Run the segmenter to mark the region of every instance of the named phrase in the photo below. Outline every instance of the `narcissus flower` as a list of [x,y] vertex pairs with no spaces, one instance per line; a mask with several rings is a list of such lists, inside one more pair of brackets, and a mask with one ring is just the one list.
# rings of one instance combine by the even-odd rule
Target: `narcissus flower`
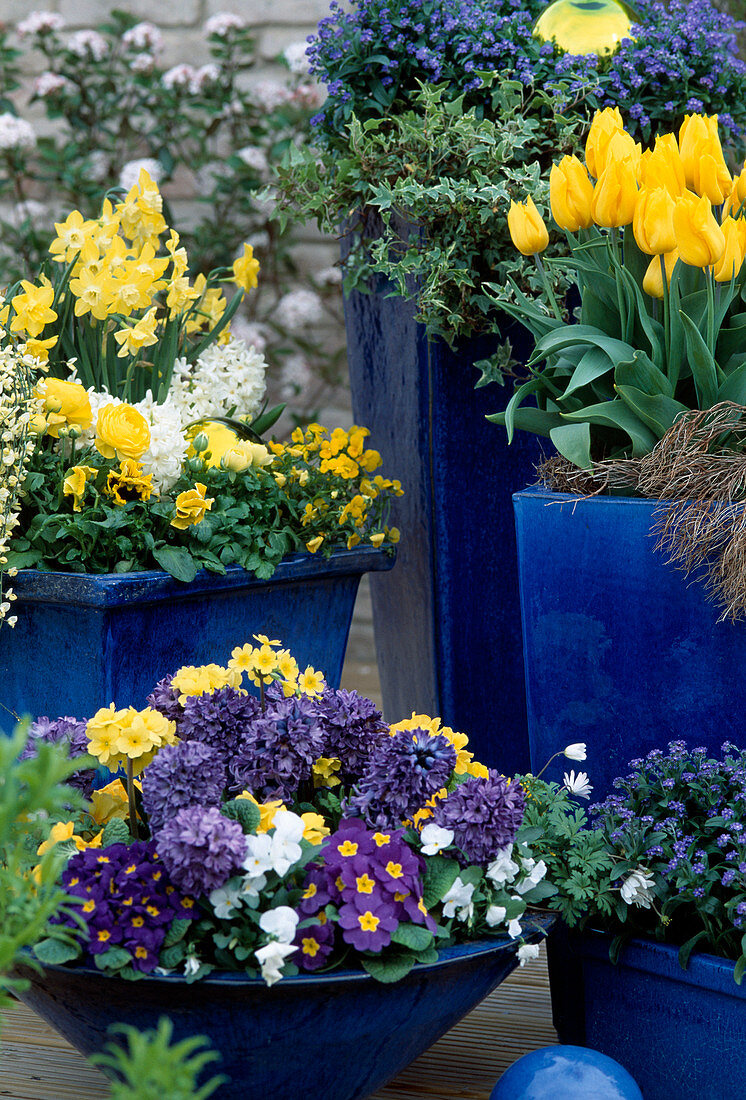
[[534,255],[541,252],[547,247],[549,239],[546,226],[531,196],[527,196],[526,203],[520,204],[512,202],[507,217],[508,226],[513,244],[525,256]]
[[235,260],[232,266],[233,274],[233,281],[246,293],[258,286],[259,261],[254,258],[252,245],[244,243],[242,256]]
[[21,280],[23,293],[14,296],[11,301],[15,314],[10,326],[12,332],[17,333],[24,332],[33,338],[39,337],[46,324],[56,320],[59,315],[51,308],[54,298],[54,288],[49,284],[37,286],[26,280]]
[[550,174],[550,199],[552,215],[558,226],[571,232],[576,232],[581,228],[588,228],[592,225],[591,202],[593,194],[593,185],[584,166],[576,156],[566,156],[557,164],[553,165]]
[[723,232],[714,217],[709,199],[705,196],[698,197],[688,190],[675,204],[673,219],[677,247],[683,262],[694,267],[704,268],[717,263],[725,250],[725,238]]

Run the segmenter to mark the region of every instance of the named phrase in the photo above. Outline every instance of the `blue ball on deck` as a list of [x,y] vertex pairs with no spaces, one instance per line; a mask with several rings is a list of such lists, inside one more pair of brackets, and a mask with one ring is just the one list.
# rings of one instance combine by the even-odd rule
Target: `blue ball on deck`
[[543,1048],[527,1054],[510,1066],[492,1091],[490,1100],[643,1100],[641,1091],[629,1073],[616,1061],[594,1050],[570,1045],[557,1045]]

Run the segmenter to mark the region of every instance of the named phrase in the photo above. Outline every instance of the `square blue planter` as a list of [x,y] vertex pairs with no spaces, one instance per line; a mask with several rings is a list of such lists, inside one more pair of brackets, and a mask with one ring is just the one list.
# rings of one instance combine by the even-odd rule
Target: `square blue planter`
[[18,625],[0,631],[0,729],[12,729],[15,714],[88,717],[107,704],[142,706],[157,681],[185,664],[227,663],[234,647],[250,642],[255,632],[281,640],[303,667],[310,664],[324,672],[330,685],[338,687],[359,580],[364,572],[390,569],[395,559],[371,547],[337,551],[328,559],[306,553],[285,557],[269,580],[259,580],[238,566],[229,567],[225,577],[202,571],[187,585],[161,571],[101,575],[69,574],[24,570],[13,580]]
[[609,960],[610,936],[592,933],[574,934],[559,928],[548,938],[548,955],[555,1026],[561,1042],[590,1047],[618,1060],[636,1080],[646,1100],[745,1100],[746,1088],[742,1063],[746,1046],[746,985],[737,986],[733,978],[734,963],[706,954],[693,955],[685,971],[678,963],[678,948],[646,939],[633,939],[622,951],[618,965]]
[[[615,776],[627,774],[629,761],[678,738],[718,755],[725,739],[743,744],[743,715],[746,710],[746,626],[742,623],[718,622],[718,610],[701,584],[667,563],[665,555],[656,551],[651,530],[661,503],[650,499],[601,496],[589,498],[534,489],[514,494],[525,661],[529,741],[532,770],[542,768],[552,754],[575,742],[588,743],[587,771],[597,799],[610,792]],[[559,781],[570,763],[565,758],[551,764],[547,777]]]

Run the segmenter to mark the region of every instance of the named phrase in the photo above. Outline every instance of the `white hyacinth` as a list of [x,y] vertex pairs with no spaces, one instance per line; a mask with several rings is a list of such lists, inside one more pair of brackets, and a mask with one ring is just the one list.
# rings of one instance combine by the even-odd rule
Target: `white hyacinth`
[[266,360],[255,347],[247,347],[242,340],[232,339],[223,345],[213,344],[204,351],[193,367],[189,367],[184,359],[176,360],[170,393],[181,411],[184,424],[210,416],[224,416],[232,414],[255,416],[261,408],[265,390]]
[[49,11],[43,10],[41,11],[32,11],[25,19],[18,23],[16,30],[20,37],[24,37],[58,31],[64,28],[65,24],[63,17],[56,13]]
[[138,183],[141,170],[145,169],[153,181],[157,184],[161,181],[164,173],[163,167],[159,161],[153,158],[142,158],[129,161],[123,165],[120,172],[119,184],[127,192]]
[[169,393],[163,404],[157,404],[149,391],[143,400],[134,405],[143,415],[150,426],[150,445],[139,461],[145,474],[152,474],[154,487],[160,492],[168,490],[178,478],[186,455],[187,443],[183,433],[184,427],[181,410]]
[[0,149],[9,150],[13,149],[32,148],[36,143],[36,135],[31,125],[26,121],[8,112],[3,112],[0,116]]
[[281,298],[274,311],[274,319],[281,326],[291,331],[295,331],[312,324],[318,323],[323,317],[323,305],[319,295],[312,291],[304,289],[299,289],[288,293]]

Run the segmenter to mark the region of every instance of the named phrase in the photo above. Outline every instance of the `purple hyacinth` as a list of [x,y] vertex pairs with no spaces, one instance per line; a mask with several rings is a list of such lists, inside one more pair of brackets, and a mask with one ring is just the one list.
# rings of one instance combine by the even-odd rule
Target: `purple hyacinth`
[[217,807],[193,805],[179,810],[161,829],[156,838],[157,851],[174,882],[181,889],[190,894],[205,894],[223,885],[240,866],[246,854],[246,840],[240,824],[223,816]]
[[[65,746],[71,759],[87,755],[89,742],[86,731],[86,722],[67,716],[52,720],[44,716],[39,718],[30,726],[27,743],[20,755],[20,759],[28,759],[37,755],[39,745],[45,743]],[[87,768],[74,773],[66,780],[68,784],[78,790],[87,798],[92,793],[95,774],[95,768]]]
[[146,768],[142,777],[143,803],[152,833],[159,831],[176,812],[184,807],[196,804],[219,806],[226,783],[226,765],[219,753],[209,745],[199,741],[182,741],[175,745],[164,747]]
[[349,809],[362,815],[369,825],[381,828],[395,828],[414,815],[439,790],[449,782],[456,764],[456,752],[450,742],[441,734],[434,735],[422,729],[398,731],[384,740],[377,746],[349,803]]
[[294,697],[286,698],[271,698],[265,711],[255,718],[248,733],[229,766],[237,789],[248,788],[260,801],[270,798],[293,799],[300,785],[310,780],[314,762],[324,754],[325,736],[316,703],[306,696]]
[[170,674],[159,681],[147,699],[147,703],[154,709],[161,713],[170,720],[178,723],[183,713],[183,708],[179,702],[178,693],[172,686],[173,676]]
[[249,736],[255,719],[261,710],[259,700],[232,687],[223,687],[209,693],[188,697],[185,701],[181,718],[177,721],[177,734],[184,740],[201,741],[215,748],[226,758],[232,756],[238,749],[245,737]]
[[471,777],[461,784],[445,799],[436,803],[433,813],[434,823],[453,830],[455,844],[464,854],[467,863],[487,864],[495,858],[500,850],[513,843],[523,818],[525,799],[524,789],[518,782],[510,780],[492,768],[486,778]]
[[325,756],[339,758],[342,763],[340,774],[342,782],[350,782],[360,777],[373,752],[388,735],[388,727],[374,703],[354,691],[326,688],[318,704],[322,724],[326,732],[327,742],[324,751]]

